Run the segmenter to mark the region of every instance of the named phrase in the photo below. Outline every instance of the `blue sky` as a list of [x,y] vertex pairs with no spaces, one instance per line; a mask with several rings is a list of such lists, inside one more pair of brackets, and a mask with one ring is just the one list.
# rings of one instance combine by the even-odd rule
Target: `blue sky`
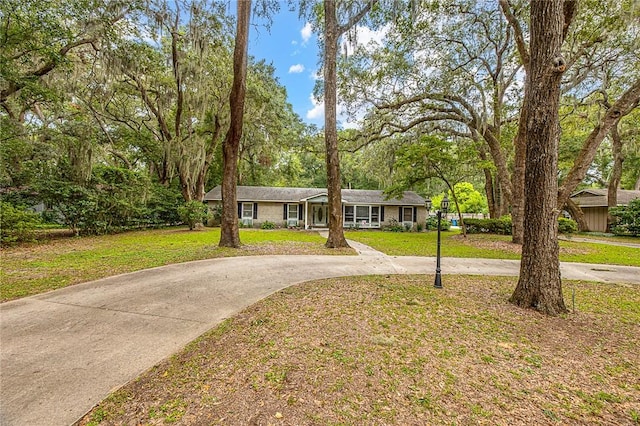
[[298,11],[290,12],[287,3],[282,2],[279,13],[273,17],[273,23],[268,31],[263,21],[253,18],[249,44],[249,53],[257,59],[265,59],[267,63],[272,63],[276,70],[275,74],[281,84],[287,88],[288,100],[293,106],[294,111],[306,122],[322,127],[324,122],[323,105],[313,101],[312,94],[318,70],[318,47],[317,36],[313,32],[310,24],[298,18]]

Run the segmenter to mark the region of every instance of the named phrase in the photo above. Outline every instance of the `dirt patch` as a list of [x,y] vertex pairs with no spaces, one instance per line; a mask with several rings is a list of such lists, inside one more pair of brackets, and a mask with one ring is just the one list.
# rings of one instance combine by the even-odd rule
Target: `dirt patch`
[[498,250],[517,254],[521,254],[521,245],[513,243],[510,241],[490,239],[482,235],[468,234],[466,237],[461,234],[452,236],[449,238],[460,243],[473,247],[487,250]]
[[308,283],[281,291],[232,318],[108,398],[81,421],[81,425],[93,424],[268,425],[385,424],[410,425],[441,424],[599,424],[636,425],[640,416],[640,309],[640,288],[590,283],[570,283],[578,295],[577,313],[553,318],[515,307],[506,301],[515,284],[515,278],[449,277],[445,290],[434,290],[423,277],[389,276],[334,279]]

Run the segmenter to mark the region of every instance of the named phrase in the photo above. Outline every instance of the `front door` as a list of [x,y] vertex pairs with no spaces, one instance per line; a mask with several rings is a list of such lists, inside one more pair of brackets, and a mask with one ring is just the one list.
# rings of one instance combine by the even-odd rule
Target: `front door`
[[327,222],[328,206],[324,205],[316,204],[312,204],[313,222],[313,226],[322,226],[327,227]]

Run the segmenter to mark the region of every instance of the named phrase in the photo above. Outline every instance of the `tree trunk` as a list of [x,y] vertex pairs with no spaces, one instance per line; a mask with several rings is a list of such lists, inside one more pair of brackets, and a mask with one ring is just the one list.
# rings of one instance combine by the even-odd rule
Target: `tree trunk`
[[584,214],[580,207],[571,199],[568,199],[564,207],[569,213],[573,219],[577,222],[578,228],[581,231],[589,231],[588,225],[584,217]]
[[526,157],[527,141],[526,125],[527,123],[526,108],[523,106],[520,112],[518,132],[514,141],[515,149],[514,169],[512,177],[513,196],[512,205],[512,243],[522,244],[524,240],[524,202]]
[[[494,192],[493,177],[491,169],[487,168],[483,168],[485,180],[484,188],[487,199],[490,218],[494,219],[499,217],[498,213],[499,209]],[[479,149],[479,156],[482,161],[486,161],[487,158],[486,153],[483,149]]]
[[530,68],[526,78],[523,107],[527,116],[526,131],[524,238],[519,282],[509,301],[519,306],[536,309],[551,316],[567,312],[563,297],[559,265],[558,226],[557,190],[558,148],[560,129],[558,116],[561,78],[567,64],[560,56],[565,25],[564,14],[571,5],[561,0],[533,0],[531,5],[530,32]]
[[493,132],[488,129],[484,129],[481,134],[487,145],[490,154],[496,167],[496,173],[498,177],[498,181],[500,186],[502,203],[508,205],[513,202],[513,193],[511,183],[510,174],[505,155],[501,148],[500,141]]
[[484,187],[487,198],[489,213],[489,217],[494,219],[499,217],[498,213],[499,211],[499,207],[496,203],[496,200],[494,196],[494,192],[493,177],[490,169],[486,168],[483,170],[485,177],[485,183]]
[[237,1],[237,25],[233,61],[234,75],[230,97],[230,127],[223,143],[223,166],[222,199],[221,233],[219,246],[240,248],[240,241],[238,225],[236,185],[238,162],[238,152],[242,132],[246,83],[248,42],[251,5],[251,0]]
[[446,179],[445,182],[449,188],[452,194],[452,196],[456,209],[460,223],[460,227],[462,231],[464,239],[465,238],[467,238],[466,225],[465,227],[464,221],[457,197],[455,192],[453,186],[452,187]]
[[329,235],[326,244],[327,248],[349,247],[344,236],[342,214],[341,183],[337,134],[337,75],[336,70],[337,50],[339,35],[339,30],[336,12],[335,0],[324,0],[325,19],[324,62],[324,91],[325,113],[325,137],[327,177]]
[[[613,166],[608,186],[608,211],[612,208],[617,207],[617,192],[621,182],[624,158],[622,152],[622,140],[618,131],[618,125],[616,124],[611,129],[610,134],[612,138]],[[611,232],[611,226],[615,223],[613,218],[608,212],[607,222],[607,232]]]

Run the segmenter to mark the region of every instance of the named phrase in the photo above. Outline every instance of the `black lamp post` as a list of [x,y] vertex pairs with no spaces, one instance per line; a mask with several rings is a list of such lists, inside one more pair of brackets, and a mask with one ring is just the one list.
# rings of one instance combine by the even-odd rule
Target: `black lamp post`
[[443,288],[441,280],[441,267],[440,256],[441,240],[441,223],[442,213],[446,214],[449,206],[449,202],[447,194],[445,194],[441,202],[440,208],[437,212],[437,220],[438,218],[437,227],[437,259],[436,272],[434,286],[436,288]]

